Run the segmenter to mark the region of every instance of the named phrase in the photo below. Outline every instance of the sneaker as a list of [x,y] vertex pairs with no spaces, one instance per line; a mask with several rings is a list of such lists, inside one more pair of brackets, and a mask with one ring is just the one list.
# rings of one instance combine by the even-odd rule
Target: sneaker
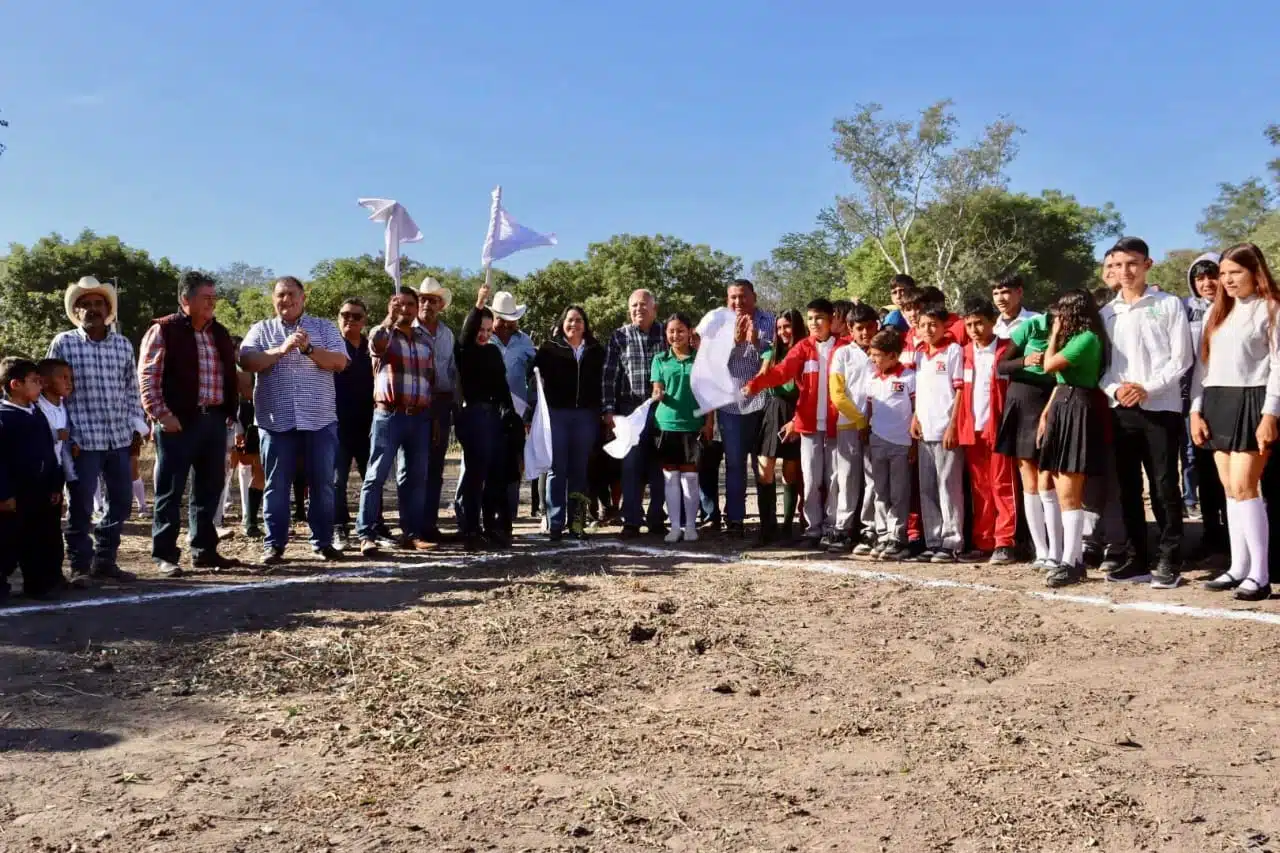
[[856,558],[865,558],[873,556],[875,545],[875,541],[864,541],[857,544],[851,551],[851,555]]
[[883,554],[892,547],[890,542],[885,541],[879,541],[870,549],[869,557],[874,560],[879,560]]
[[[1148,583],[1151,579],[1152,575],[1145,563],[1133,557],[1116,568],[1106,573],[1105,580],[1109,582],[1120,583]],[[1107,561],[1103,562],[1103,568],[1107,567]]]
[[71,589],[91,589],[94,585],[94,579],[88,571],[81,569],[71,568],[67,584]]
[[312,547],[312,554],[325,562],[340,562],[344,556],[330,545],[326,546],[316,547]]
[[436,546],[433,543],[423,538],[414,536],[404,536],[397,545],[403,550],[418,551],[420,552],[430,550]]
[[260,539],[264,538],[264,534],[261,528],[256,523],[245,528],[244,533],[244,537],[251,539]]
[[384,524],[380,524],[375,526],[373,531],[375,539],[380,546],[390,548],[396,547],[399,541],[397,537],[393,535],[388,527]]
[[176,562],[162,559],[155,560],[157,566],[158,572],[162,577],[169,578],[176,578],[184,576],[184,571]]
[[280,565],[285,562],[284,549],[267,545],[264,548],[260,562],[262,566],[271,567]]
[[821,536],[816,534],[806,534],[801,537],[799,548],[802,550],[817,550],[821,549]]
[[1082,567],[1073,567],[1061,562],[1055,564],[1050,561],[1045,561],[1051,563],[1052,567],[1047,570],[1045,578],[1045,585],[1051,588],[1058,588],[1080,582],[1084,579],[1084,571]]
[[843,554],[848,553],[851,549],[851,544],[849,538],[842,534],[837,532],[824,537],[827,541],[826,549],[828,554]]
[[984,551],[979,549],[975,549],[970,551],[959,554],[957,559],[961,562],[970,563],[975,563],[988,562],[993,555],[993,552]]
[[988,561],[988,565],[1010,565],[1018,562],[1018,559],[1012,547],[1003,546],[995,548]]
[[95,567],[91,572],[91,576],[98,579],[106,579],[121,582],[127,582],[136,580],[136,574],[121,569],[114,564]]
[[680,528],[672,528],[663,539],[663,541],[669,544],[673,544],[679,542],[681,538],[682,532]]
[[335,527],[333,535],[333,545],[335,549],[344,552],[350,547],[349,532],[346,527]]
[[363,539],[360,543],[360,554],[364,557],[368,557],[377,556],[380,552],[380,545],[375,539]]
[[637,526],[624,524],[618,536],[622,540],[632,540],[640,538],[642,534],[640,528]]
[[1128,561],[1127,555],[1123,549],[1108,546],[1104,548],[1101,560],[1098,565],[1099,570],[1105,574],[1109,575],[1123,568]]
[[835,539],[833,532],[824,532],[821,536],[819,542],[820,547],[824,549],[829,548]]
[[242,565],[241,561],[233,558],[229,558],[215,552],[214,553],[202,555],[197,558],[193,558],[193,567],[197,569],[202,569],[216,571],[226,570],[239,567]]
[[721,520],[717,518],[702,521],[698,526],[701,531],[712,533],[716,533],[720,532],[722,525]]
[[880,552],[878,559],[882,561],[893,562],[900,562],[908,560],[911,557],[912,551],[906,543],[889,543]]
[[910,559],[911,562],[930,563],[932,562],[936,552],[926,546],[923,550],[918,553],[913,555]]
[[930,562],[936,564],[951,564],[957,562],[957,555],[954,550],[944,549],[940,549],[934,552]]
[[1156,569],[1152,572],[1150,584],[1153,589],[1175,589],[1184,582],[1181,576],[1180,568],[1175,561],[1167,557],[1160,557]]

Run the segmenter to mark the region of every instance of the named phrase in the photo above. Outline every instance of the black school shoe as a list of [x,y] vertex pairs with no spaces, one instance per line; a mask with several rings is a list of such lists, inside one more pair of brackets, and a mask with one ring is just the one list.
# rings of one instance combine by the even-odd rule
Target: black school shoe
[[1259,586],[1252,579],[1246,578],[1236,589],[1234,593],[1234,598],[1243,601],[1262,601],[1268,599],[1271,595],[1271,587],[1270,583]]
[[121,569],[115,564],[98,566],[91,570],[91,577],[98,579],[104,579],[122,582],[126,582],[136,580],[136,574]]
[[1062,563],[1058,563],[1046,572],[1045,585],[1051,588],[1058,588],[1081,582],[1085,579],[1086,574],[1084,565],[1072,566]]
[[[1131,557],[1118,567],[1107,572],[1105,576],[1106,581],[1116,583],[1145,583],[1151,581],[1152,573],[1143,560]],[[1105,569],[1108,564],[1105,559],[1102,568]]]
[[327,546],[317,547],[312,547],[312,554],[318,558],[325,562],[338,562],[344,559],[343,553],[335,549],[331,544]]
[[1152,572],[1150,586],[1155,589],[1175,589],[1184,582],[1181,576],[1180,567],[1171,557],[1161,556],[1158,561],[1156,569]]
[[205,554],[192,560],[193,568],[216,571],[226,570],[242,566],[241,561],[213,552],[210,554]]

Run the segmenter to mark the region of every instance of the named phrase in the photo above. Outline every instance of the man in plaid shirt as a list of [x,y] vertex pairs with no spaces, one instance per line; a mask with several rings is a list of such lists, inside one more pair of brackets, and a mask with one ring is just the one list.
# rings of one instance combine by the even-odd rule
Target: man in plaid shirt
[[370,348],[373,358],[375,408],[371,436],[370,458],[361,490],[357,526],[362,555],[376,554],[378,549],[376,528],[380,517],[383,487],[401,450],[406,474],[399,490],[402,546],[424,551],[432,546],[425,539],[427,480],[432,447],[432,418],[430,409],[434,376],[433,348],[427,331],[415,323],[419,308],[418,294],[410,288],[401,288],[389,301],[387,316],[370,337]]
[[[123,525],[130,516],[132,505],[131,447],[141,440],[145,424],[140,398],[132,343],[109,327],[117,314],[116,290],[88,275],[67,290],[64,301],[67,315],[77,328],[54,336],[47,357],[61,359],[71,364],[75,386],[66,403],[70,426],[69,438],[77,480],[70,484],[69,518],[65,536],[70,565],[71,585],[85,587],[94,579],[132,580],[135,576],[118,568],[117,557]],[[95,527],[91,520],[95,494],[100,478],[105,484],[105,517]]]
[[[652,394],[651,367],[654,355],[665,349],[665,338],[662,324],[656,322],[657,310],[656,299],[648,290],[640,289],[631,294],[628,305],[630,324],[615,331],[608,342],[603,377],[602,416],[606,429],[612,429],[614,416],[629,415]],[[623,524],[621,538],[630,539],[640,536],[643,496],[646,483],[649,487],[649,507],[644,519],[651,533],[664,533],[663,485],[662,473],[651,440],[655,428],[652,410],[641,439],[622,461],[622,506]]]

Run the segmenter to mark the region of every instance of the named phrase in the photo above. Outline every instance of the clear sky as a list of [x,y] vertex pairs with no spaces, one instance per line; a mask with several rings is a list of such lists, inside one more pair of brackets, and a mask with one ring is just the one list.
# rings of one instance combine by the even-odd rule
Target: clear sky
[[1273,0],[1206,5],[1182,0],[1048,2],[884,3],[743,0],[355,2],[286,0],[205,2],[14,0],[0,8],[0,113],[12,126],[0,132],[0,244],[91,227],[185,264],[213,268],[236,259],[303,276],[320,258],[379,251],[382,231],[354,202],[359,195],[396,197],[426,233],[407,253],[429,264],[477,268],[493,184],[503,183],[506,206],[523,225],[560,234],[560,246],[519,254],[500,265],[520,274],[556,258],[581,258],[587,244],[617,233],[668,233],[742,256],[746,264],[766,256],[783,232],[810,228],[818,209],[849,188],[847,173],[830,157],[831,121],[869,100],[908,116],[938,98],[953,97],[966,136],[1003,113],[1027,130],[1011,172],[1014,190],[1063,189],[1089,204],[1116,202],[1131,232],[1147,237],[1155,252],[1199,244],[1193,225],[1219,182],[1261,173],[1269,154],[1261,129],[1280,118],[1280,15]]

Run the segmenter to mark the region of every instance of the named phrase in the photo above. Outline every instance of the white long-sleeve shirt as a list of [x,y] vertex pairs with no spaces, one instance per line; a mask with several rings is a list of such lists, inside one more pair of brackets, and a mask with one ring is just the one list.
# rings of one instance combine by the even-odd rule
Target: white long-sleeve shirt
[[1277,346],[1276,329],[1272,326],[1267,300],[1255,295],[1236,300],[1232,310],[1212,334],[1209,361],[1207,365],[1197,356],[1191,391],[1191,411],[1202,412],[1204,388],[1209,387],[1249,388],[1265,386],[1267,390],[1263,414],[1280,415],[1280,350]]
[[1146,411],[1182,412],[1180,378],[1192,367],[1193,355],[1190,329],[1184,306],[1179,297],[1148,287],[1142,297],[1132,304],[1125,303],[1122,294],[1102,308],[1101,315],[1110,343],[1110,362],[1100,384],[1113,406],[1119,405],[1114,397],[1121,384],[1132,383],[1141,386],[1148,396],[1140,407]]

